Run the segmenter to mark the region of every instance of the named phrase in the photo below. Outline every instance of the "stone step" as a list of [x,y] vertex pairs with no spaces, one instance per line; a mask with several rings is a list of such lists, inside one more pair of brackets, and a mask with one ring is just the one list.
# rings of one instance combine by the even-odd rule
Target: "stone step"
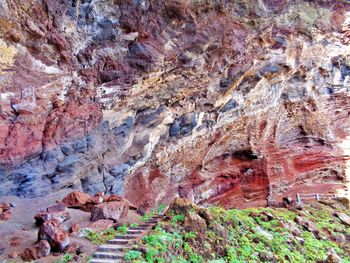
[[125,246],[118,245],[112,244],[103,244],[105,245],[101,245],[97,250],[97,251],[102,252],[116,252],[120,251],[121,252],[127,249]]
[[156,215],[151,218],[158,219],[164,218],[164,215]]
[[94,258],[90,260],[89,263],[115,263],[122,262],[122,260],[120,259],[104,259]]
[[143,227],[137,226],[139,227],[131,227],[127,230],[132,230],[139,231],[146,230],[149,228],[145,226]]
[[125,245],[128,245],[128,240],[114,239],[107,241],[108,244]]
[[124,254],[120,252],[96,252],[93,254],[93,258],[104,259],[123,259]]
[[137,238],[139,235],[118,235],[114,237],[116,238],[114,239],[124,239],[122,240],[126,239],[124,240],[129,240]]
[[147,223],[143,223],[145,224],[140,225],[140,227],[144,227],[147,228],[152,227],[156,224],[151,223],[153,224]]
[[130,229],[127,231],[127,234],[130,234],[139,235],[143,233],[143,231]]
[[153,224],[153,225],[158,223],[158,221],[156,220],[151,221],[149,220],[150,221],[145,221],[145,225],[149,225]]

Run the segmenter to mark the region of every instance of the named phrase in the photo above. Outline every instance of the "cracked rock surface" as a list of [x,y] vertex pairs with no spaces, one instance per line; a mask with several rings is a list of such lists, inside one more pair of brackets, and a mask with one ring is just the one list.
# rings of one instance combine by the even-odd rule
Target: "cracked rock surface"
[[350,175],[350,4],[341,0],[294,1],[252,0],[233,1],[217,0],[112,0],[41,0],[0,0],[0,195],[16,195],[22,197],[40,196],[64,188],[73,188],[92,194],[103,192],[122,194],[133,203],[146,209],[153,207],[155,202],[168,202],[175,196],[185,197],[199,204],[219,204],[225,207],[247,207],[281,201],[284,196],[293,196],[299,192],[335,193],[347,191]]

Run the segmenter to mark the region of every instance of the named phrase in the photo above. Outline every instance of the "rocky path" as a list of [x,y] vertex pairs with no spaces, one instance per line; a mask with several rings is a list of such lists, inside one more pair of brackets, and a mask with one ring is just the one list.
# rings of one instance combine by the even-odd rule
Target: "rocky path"
[[90,263],[111,263],[122,262],[126,251],[129,249],[144,236],[165,216],[163,215],[155,215],[147,221],[135,227],[129,227],[126,234],[120,235],[115,236],[115,238],[100,246],[92,256]]

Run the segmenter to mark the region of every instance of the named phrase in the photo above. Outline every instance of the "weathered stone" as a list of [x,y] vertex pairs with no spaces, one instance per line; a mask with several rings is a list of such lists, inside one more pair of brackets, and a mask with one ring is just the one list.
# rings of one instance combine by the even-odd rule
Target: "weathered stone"
[[93,208],[91,211],[91,221],[95,222],[96,221],[102,219],[108,219],[112,220],[116,222],[125,217],[128,211],[128,205],[127,203],[123,201],[119,202],[118,201],[114,201],[114,202],[103,203],[95,206]]
[[337,255],[335,251],[332,248],[332,250],[328,255],[325,261],[325,263],[341,263],[342,261],[342,259],[338,256],[340,255]]
[[342,223],[348,226],[350,226],[350,216],[347,215],[343,213],[337,212],[336,215],[341,221]]
[[85,193],[81,192],[71,192],[62,200],[62,204],[70,208],[80,208],[82,207],[90,200],[91,196]]
[[266,206],[268,202],[280,203],[285,195],[294,198],[297,193],[331,193],[344,191],[348,165],[349,121],[349,68],[348,49],[350,32],[347,18],[350,7],[347,1],[340,0],[328,1],[252,1],[116,1],[53,1],[20,1],[2,0],[0,6],[1,36],[0,95],[0,195],[14,195],[24,197],[43,196],[59,189],[77,189],[94,194],[99,191],[122,194],[143,213],[149,211],[157,203],[169,204],[174,197],[181,196],[203,205],[218,205],[228,208],[233,207]]
[[38,236],[39,241],[42,240],[47,240],[49,243],[53,251],[63,251],[70,243],[70,239],[68,233],[64,231],[62,227],[58,221],[54,219],[51,219],[51,220],[44,222],[39,231]]
[[165,213],[168,217],[171,217],[172,214],[185,214],[191,210],[191,209],[196,208],[198,209],[198,207],[196,206],[188,200],[183,198],[175,198],[171,203],[169,206],[169,207]]
[[57,212],[61,212],[65,211],[65,207],[66,209],[65,205],[61,204],[57,204],[53,205],[47,208],[46,211],[49,213]]
[[75,223],[69,228],[69,232],[72,234],[76,234],[80,231],[81,227],[80,224],[76,223]]
[[15,259],[18,257],[18,253],[17,252],[13,252],[9,254],[8,253],[8,258]]
[[51,248],[49,242],[46,240],[42,240],[33,246],[26,249],[25,250],[21,255],[22,259],[25,261],[31,261],[36,260],[49,255],[50,253]]
[[39,226],[40,226],[45,222],[50,220],[53,219],[57,220],[59,223],[63,223],[65,221],[69,220],[71,217],[69,213],[70,212],[65,211],[51,212],[46,212],[43,211],[39,212],[34,216],[36,225]]
[[12,236],[10,243],[10,244],[12,247],[16,247],[19,246],[20,242],[21,244],[21,239],[17,236],[13,237]]

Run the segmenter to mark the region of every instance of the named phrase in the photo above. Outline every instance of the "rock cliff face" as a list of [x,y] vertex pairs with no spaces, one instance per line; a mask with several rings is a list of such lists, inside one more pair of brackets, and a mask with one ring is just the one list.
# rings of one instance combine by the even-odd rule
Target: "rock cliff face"
[[157,202],[167,202],[177,194],[201,204],[217,203],[227,207],[264,205],[299,192],[332,192],[345,190],[350,176],[349,152],[350,126],[350,4],[340,0],[295,1],[253,0],[232,1],[218,0],[40,0],[0,0],[0,195],[38,196],[63,188],[76,188],[91,193],[100,191],[123,194],[134,203],[147,209]]

